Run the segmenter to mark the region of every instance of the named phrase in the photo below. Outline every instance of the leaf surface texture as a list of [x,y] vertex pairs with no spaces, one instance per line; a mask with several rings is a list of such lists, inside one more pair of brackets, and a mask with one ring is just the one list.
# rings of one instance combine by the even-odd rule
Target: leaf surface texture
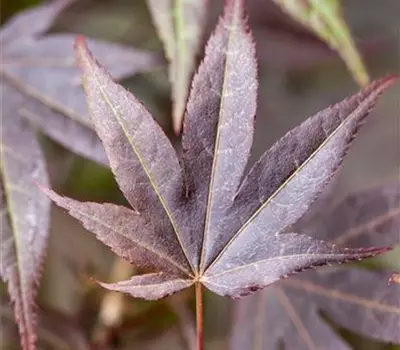
[[[113,173],[131,208],[117,207],[110,204],[82,203],[47,192],[58,205],[65,208],[119,255],[139,266],[148,265],[153,260],[154,275],[139,277],[112,285],[112,289],[151,299],[163,296],[187,287],[193,283],[202,283],[216,293],[237,298],[263,288],[283,278],[309,268],[328,264],[359,260],[385,252],[388,248],[374,248],[348,249],[307,236],[299,232],[287,233],[287,229],[301,218],[336,173],[358,130],[384,90],[392,84],[394,77],[388,77],[375,81],[355,95],[316,114],[291,131],[266,152],[248,173],[244,174],[251,148],[257,92],[257,74],[254,45],[246,23],[242,1],[228,1],[222,18],[207,45],[205,57],[194,78],[186,112],[182,138],[183,156],[179,160],[169,140],[144,106],[130,93],[114,81],[104,67],[94,58],[83,38],[76,40],[76,55],[83,74],[83,83],[87,96],[91,119],[107,153]],[[146,294],[142,288],[152,283],[154,277],[158,288]]]
[[[309,349],[350,349],[349,345],[332,329],[321,315],[321,311],[337,325],[370,338],[393,343],[400,343],[397,330],[400,320],[399,285],[387,285],[389,274],[384,271],[372,271],[354,268],[331,268],[308,272],[282,281],[270,288],[238,302],[235,307],[236,319],[231,341],[231,349],[255,348],[265,350],[279,349],[280,341],[288,348]],[[398,230],[400,222],[400,214],[396,212],[400,203],[400,185],[396,184],[373,188],[350,195],[331,210],[324,210],[317,220],[309,222],[303,229],[311,235],[335,242],[356,246],[379,244],[383,241],[387,244],[398,244]]]

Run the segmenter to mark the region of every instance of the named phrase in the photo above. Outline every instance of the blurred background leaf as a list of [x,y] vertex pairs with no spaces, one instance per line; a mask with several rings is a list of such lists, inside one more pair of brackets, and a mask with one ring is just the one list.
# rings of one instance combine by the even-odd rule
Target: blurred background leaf
[[278,4],[290,15],[298,21],[315,32],[315,34],[325,41],[331,47],[336,50],[345,62],[357,83],[361,85],[367,84],[369,80],[368,74],[354,43],[349,30],[344,20],[341,15],[340,0],[273,0]]

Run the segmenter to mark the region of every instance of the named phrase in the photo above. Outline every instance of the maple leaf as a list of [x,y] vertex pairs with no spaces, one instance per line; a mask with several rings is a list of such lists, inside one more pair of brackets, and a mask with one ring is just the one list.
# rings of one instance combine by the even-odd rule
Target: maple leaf
[[[236,321],[232,335],[231,350],[253,348],[273,350],[280,348],[279,343],[284,342],[285,348],[308,349],[350,349],[349,345],[338,336],[319,313],[321,310],[338,325],[368,337],[387,342],[400,343],[398,328],[400,321],[400,305],[399,300],[400,286],[387,286],[388,273],[381,271],[373,271],[357,268],[337,268],[310,272],[282,281],[262,292],[238,302],[236,306]],[[400,226],[400,187],[398,183],[371,189],[349,196],[331,211],[326,211],[309,227],[305,231],[317,237],[352,246],[359,246],[382,243],[391,244],[399,244],[398,230]]]
[[185,106],[189,91],[190,80],[196,63],[196,56],[200,48],[201,41],[207,20],[207,6],[208,0],[146,0],[158,33],[164,45],[164,51],[170,63],[169,68],[169,77],[172,84],[173,114],[173,126],[176,134],[180,134],[182,126],[182,121],[185,110]]
[[359,245],[366,246],[374,245],[378,243],[388,245],[393,245],[400,244],[400,237],[396,233],[400,225],[400,184],[395,182],[384,186],[379,186],[368,189],[349,196],[337,205],[331,205],[333,208],[328,208],[316,218],[311,217],[308,221],[301,224],[303,227],[298,228],[301,232],[313,236],[318,235],[318,238],[330,241],[334,239],[335,243],[353,246]]
[[[0,277],[7,283],[19,327],[23,349],[33,349],[36,341],[34,301],[41,272],[41,266],[47,242],[50,207],[49,201],[42,196],[33,181],[49,186],[44,160],[34,132],[23,117],[27,117],[51,137],[79,153],[104,164],[108,164],[103,148],[89,122],[85,119],[86,109],[84,95],[79,85],[79,73],[75,67],[72,48],[73,36],[62,34],[42,36],[51,26],[55,18],[72,1],[56,1],[49,5],[40,6],[18,14],[5,24],[0,32],[1,55],[0,76],[2,109],[1,124],[1,212],[2,216],[1,239],[2,240]],[[137,71],[152,67],[158,61],[154,55],[98,41],[93,41],[94,48],[103,59],[110,62],[116,75],[121,78]],[[133,60],[128,64],[121,65],[128,59]],[[59,112],[64,112],[72,118],[67,117]]]
[[357,131],[383,91],[395,80],[391,77],[376,81],[356,95],[318,113],[287,134],[262,156],[242,181],[252,142],[257,87],[255,49],[243,15],[242,1],[228,1],[224,15],[207,45],[205,57],[194,78],[185,116],[182,144],[183,150],[182,167],[170,142],[146,109],[134,96],[113,81],[108,73],[93,57],[82,38],[77,38],[76,51],[79,64],[83,71],[83,82],[93,123],[109,158],[111,167],[121,190],[133,209],[111,204],[81,202],[61,196],[49,190],[43,189],[53,201],[64,208],[117,254],[135,265],[153,269],[155,273],[150,273],[112,284],[101,283],[103,287],[128,293],[136,298],[157,299],[186,288],[194,283],[198,286],[202,284],[215,293],[237,298],[265,287],[291,274],[315,266],[361,259],[385,252],[389,248],[348,249],[295,233],[281,233],[301,217],[337,171]]
[[[30,102],[24,103],[16,111],[31,121],[44,133],[67,148],[87,158],[108,166],[108,162],[102,146],[88,118],[85,98],[80,85],[79,71],[76,67],[72,48],[75,35],[61,33],[44,35],[49,29],[60,12],[73,1],[69,0],[59,0],[45,5],[35,7],[15,16],[4,25],[0,33],[1,56],[0,73],[3,79],[14,86],[23,93]],[[89,39],[91,47],[100,60],[108,66],[115,78],[121,79],[139,72],[146,71],[160,64],[160,58],[156,54],[126,47],[118,44]]]
[[35,310],[34,301],[41,272],[41,268],[47,242],[50,211],[50,203],[40,192],[33,182],[34,181],[49,185],[44,159],[35,134],[26,121],[13,113],[24,101],[24,97],[17,90],[0,80],[1,96],[6,103],[2,103],[1,134],[0,156],[1,160],[0,209],[1,213],[0,250],[0,276],[7,284],[9,293],[14,306],[15,317],[18,323],[23,350],[33,349],[36,340],[35,325]]

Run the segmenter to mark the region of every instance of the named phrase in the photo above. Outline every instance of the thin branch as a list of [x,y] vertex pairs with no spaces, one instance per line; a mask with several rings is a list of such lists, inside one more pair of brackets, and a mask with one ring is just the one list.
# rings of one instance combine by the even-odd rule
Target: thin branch
[[201,283],[197,282],[196,282],[195,286],[196,300],[196,317],[197,339],[197,350],[203,350],[203,308],[202,291],[202,287]]

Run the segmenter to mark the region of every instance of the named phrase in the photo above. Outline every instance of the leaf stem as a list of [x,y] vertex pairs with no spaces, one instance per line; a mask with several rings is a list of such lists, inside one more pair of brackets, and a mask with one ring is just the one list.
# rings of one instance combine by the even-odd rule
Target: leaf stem
[[202,290],[202,286],[200,282],[196,282],[195,286],[196,304],[196,318],[197,340],[197,350],[203,350],[203,307]]

